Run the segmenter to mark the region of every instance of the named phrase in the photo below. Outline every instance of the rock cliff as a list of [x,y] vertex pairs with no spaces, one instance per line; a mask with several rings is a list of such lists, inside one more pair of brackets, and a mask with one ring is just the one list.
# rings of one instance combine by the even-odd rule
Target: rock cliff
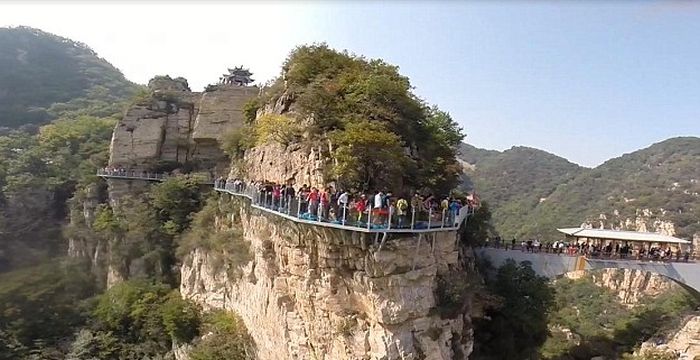
[[192,92],[184,85],[177,86],[185,79],[179,81],[160,77],[149,84],[152,94],[137,101],[127,110],[123,119],[116,125],[111,144],[109,165],[139,170],[161,170],[158,165],[169,164],[172,168],[187,165],[198,170],[212,170],[217,166],[227,166],[226,157],[219,147],[219,142],[224,134],[242,125],[244,121],[242,109],[246,102],[258,94],[258,88],[227,85],[219,85],[212,91],[202,93]]
[[630,305],[634,305],[638,303],[645,297],[649,296],[654,297],[664,293],[670,290],[680,290],[679,286],[669,279],[657,274],[637,270],[625,269],[606,269],[592,273],[593,281],[598,285],[614,291],[622,304]]
[[[242,109],[247,101],[259,93],[258,87],[247,87],[221,84],[204,93],[190,91],[185,79],[160,76],[149,81],[149,91],[136,99],[115,127],[110,146],[109,167],[129,169],[135,173],[170,171],[220,173],[228,166],[228,159],[220,148],[220,140],[227,132],[241,126],[244,121]],[[125,264],[117,266],[108,260],[116,243],[82,236],[77,232],[69,237],[69,256],[89,260],[99,279],[108,286],[140,273],[138,259],[126,259]],[[126,195],[137,197],[148,191],[152,183],[145,180],[107,180],[107,200],[114,205]],[[89,190],[78,198],[76,206],[84,210],[71,213],[71,221],[75,228],[89,226],[92,222],[92,215],[99,201],[93,191]]]
[[220,254],[202,249],[191,251],[181,268],[181,294],[209,308],[221,308],[235,311],[243,318],[257,345],[259,358],[272,360],[308,359],[464,359],[472,351],[471,325],[467,310],[449,315],[441,314],[436,295],[439,275],[459,267],[457,242],[454,233],[443,233],[418,240],[415,236],[390,237],[380,251],[374,236],[358,233],[299,224],[251,208],[244,203],[231,214],[220,214],[216,228],[225,228],[240,220],[245,242],[249,244],[253,257],[237,272],[228,271],[220,265]]

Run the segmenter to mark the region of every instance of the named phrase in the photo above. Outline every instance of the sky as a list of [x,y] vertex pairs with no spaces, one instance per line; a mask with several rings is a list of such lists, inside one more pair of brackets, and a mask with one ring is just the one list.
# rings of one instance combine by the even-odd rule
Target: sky
[[228,66],[244,65],[249,67],[260,84],[279,75],[282,62],[296,45],[320,42],[370,58],[381,58],[400,67],[400,72],[410,78],[418,96],[446,111],[463,126],[467,142],[481,148],[503,150],[519,145],[535,147],[558,155],[584,166],[592,166],[674,136],[700,136],[700,2],[678,1],[599,1],[579,2],[547,1],[483,1],[467,2],[409,1],[189,2],[128,2],[95,4],[87,2],[21,2],[0,4],[0,26],[27,25],[86,43],[135,82],[144,84],[155,75],[185,76],[195,91],[215,82]]

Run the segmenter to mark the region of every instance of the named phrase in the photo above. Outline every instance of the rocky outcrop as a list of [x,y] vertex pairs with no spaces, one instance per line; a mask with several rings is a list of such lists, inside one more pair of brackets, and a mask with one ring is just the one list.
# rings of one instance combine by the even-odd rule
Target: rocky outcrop
[[165,163],[175,167],[187,164],[195,167],[199,170],[213,170],[217,165],[226,166],[224,153],[219,146],[219,142],[224,134],[241,126],[244,120],[242,110],[247,101],[257,95],[258,87],[218,86],[217,90],[205,93],[191,92],[186,85],[186,80],[158,77],[151,82],[152,96],[141,99],[129,108],[120,122],[116,125],[110,148],[110,166],[141,170],[156,170]]
[[598,285],[610,289],[615,293],[622,304],[630,305],[634,305],[638,303],[645,297],[649,296],[654,297],[672,290],[678,290],[679,286],[669,279],[657,274],[637,270],[623,269],[615,269],[611,268],[592,273],[593,281]]
[[258,146],[246,152],[243,163],[245,174],[240,174],[238,168],[232,167],[229,178],[242,177],[253,180],[265,180],[280,183],[290,183],[298,187],[304,184],[321,188],[328,185],[324,178],[324,168],[329,161],[328,152],[321,147],[309,148],[296,144],[286,148],[282,145],[277,143],[271,143],[262,146]]
[[419,239],[414,236],[390,237],[381,249],[374,235],[316,227],[292,222],[242,205],[239,211],[229,216],[240,217],[244,238],[254,255],[238,272],[231,272],[220,266],[220,253],[198,249],[190,253],[181,268],[181,294],[207,307],[233,310],[241,316],[256,342],[259,358],[271,360],[304,359],[464,359],[472,351],[471,323],[467,311],[450,315],[441,314],[436,295],[438,276],[458,267],[458,250],[454,232],[447,232]]
[[700,357],[700,314],[686,318],[684,324],[679,330],[666,339],[654,339],[643,343],[635,353],[639,355],[645,355],[651,353],[672,353],[680,359],[695,359]]

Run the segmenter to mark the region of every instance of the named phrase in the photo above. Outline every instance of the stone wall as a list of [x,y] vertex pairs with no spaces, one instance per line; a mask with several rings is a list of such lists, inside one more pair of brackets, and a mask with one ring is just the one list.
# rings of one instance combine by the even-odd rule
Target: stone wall
[[421,239],[421,247],[417,237],[389,238],[380,252],[372,235],[298,224],[241,205],[240,212],[230,216],[240,216],[246,242],[250,244],[254,259],[246,264],[238,275],[217,267],[217,254],[200,249],[191,252],[181,268],[181,294],[209,308],[220,308],[234,311],[241,315],[257,344],[258,358],[269,360],[306,359],[465,359],[472,350],[471,324],[467,313],[440,318],[435,295],[438,274],[458,266],[458,252],[455,232],[447,232]]

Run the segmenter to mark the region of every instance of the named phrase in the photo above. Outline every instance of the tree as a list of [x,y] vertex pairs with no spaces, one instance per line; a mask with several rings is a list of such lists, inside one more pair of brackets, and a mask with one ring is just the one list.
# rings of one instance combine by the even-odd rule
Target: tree
[[404,154],[400,137],[386,129],[381,123],[367,121],[349,123],[344,130],[334,132],[330,138],[335,148],[333,155],[336,162],[333,169],[338,182],[345,187],[364,190],[385,189],[399,189],[401,184],[403,166],[402,165],[410,161]]
[[491,222],[492,216],[487,202],[482,202],[480,207],[475,210],[474,214],[468,217],[465,225],[459,231],[460,241],[464,244],[470,246],[478,246],[483,245],[486,241],[495,231]]
[[487,284],[488,290],[502,300],[487,309],[484,317],[475,321],[475,345],[472,359],[534,359],[540,346],[546,340],[548,332],[547,323],[548,316],[554,304],[554,292],[546,278],[536,274],[529,263],[517,264],[510,259],[499,268],[494,279],[489,280]]
[[205,324],[203,328],[203,332],[208,334],[195,344],[192,350],[189,354],[191,360],[210,360],[219,359],[242,360],[250,360],[254,359],[255,353],[254,349],[255,345],[246,328],[242,320],[234,314],[223,311],[215,311],[207,315]]
[[170,235],[175,235],[180,233],[188,227],[193,213],[200,209],[202,205],[202,200],[199,185],[195,180],[184,177],[174,177],[167,180],[157,185],[151,190],[150,195],[153,207],[157,210],[159,220],[163,226],[163,232]]

